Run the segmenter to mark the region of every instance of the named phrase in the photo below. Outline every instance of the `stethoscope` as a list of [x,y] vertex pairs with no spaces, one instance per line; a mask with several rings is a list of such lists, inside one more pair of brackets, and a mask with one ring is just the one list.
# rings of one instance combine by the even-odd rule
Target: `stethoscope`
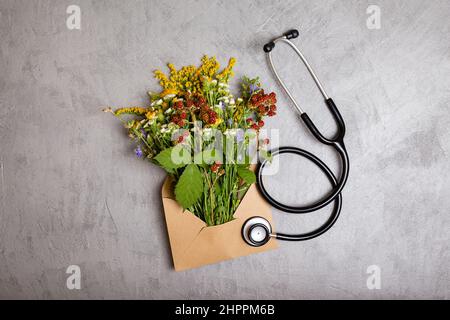
[[[342,205],[342,197],[341,192],[347,180],[349,172],[349,158],[343,140],[345,133],[345,125],[342,117],[333,101],[326,93],[321,83],[303,54],[290,40],[298,37],[300,33],[296,30],[291,30],[263,46],[266,53],[270,68],[281,86],[299,113],[301,118],[312,134],[319,142],[332,147],[338,152],[342,161],[342,169],[339,181],[335,176],[328,166],[316,156],[305,150],[295,147],[283,147],[272,151],[272,158],[276,157],[282,154],[292,154],[308,159],[317,166],[326,176],[332,185],[333,189],[330,193],[320,200],[310,205],[300,206],[290,206],[282,203],[274,199],[268,192],[263,181],[263,172],[270,161],[266,160],[259,164],[257,171],[257,185],[262,196],[274,207],[285,212],[297,214],[303,214],[316,211],[326,206],[334,201],[334,207],[330,216],[326,222],[315,230],[306,233],[296,234],[273,233],[272,228],[268,220],[258,216],[250,218],[243,224],[242,231],[242,236],[245,242],[251,246],[258,247],[265,244],[272,238],[290,241],[299,241],[310,240],[323,234],[331,228],[337,220],[341,211]],[[323,136],[309,117],[298,104],[280,77],[276,70],[272,60],[272,52],[277,42],[283,42],[289,45],[296,53],[300,57],[321,93],[327,105],[337,124],[338,129],[336,136],[330,139]]]

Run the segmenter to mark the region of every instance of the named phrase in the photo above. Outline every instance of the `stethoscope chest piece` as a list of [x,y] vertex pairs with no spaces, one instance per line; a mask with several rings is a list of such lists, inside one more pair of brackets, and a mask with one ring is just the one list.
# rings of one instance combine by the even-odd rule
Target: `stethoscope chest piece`
[[270,239],[272,231],[272,228],[268,220],[262,217],[252,217],[247,220],[243,225],[242,230],[242,236],[245,242],[250,245],[256,247],[262,246],[266,244]]

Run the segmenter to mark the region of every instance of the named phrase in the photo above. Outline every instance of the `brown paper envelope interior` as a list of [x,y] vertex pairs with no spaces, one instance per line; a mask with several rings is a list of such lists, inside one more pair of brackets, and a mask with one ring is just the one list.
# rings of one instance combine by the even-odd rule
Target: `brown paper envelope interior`
[[244,222],[249,218],[255,216],[261,216],[265,218],[273,225],[271,213],[271,208],[260,195],[255,185],[252,185],[246,193],[234,215],[235,220],[221,225],[208,227],[204,222],[189,211],[184,211],[174,199],[172,182],[171,178],[167,178],[162,189],[162,195],[166,221],[175,269],[179,271],[214,263],[221,261],[277,248],[277,242],[272,238],[267,244],[261,247],[252,247],[245,243],[241,236],[241,229]]

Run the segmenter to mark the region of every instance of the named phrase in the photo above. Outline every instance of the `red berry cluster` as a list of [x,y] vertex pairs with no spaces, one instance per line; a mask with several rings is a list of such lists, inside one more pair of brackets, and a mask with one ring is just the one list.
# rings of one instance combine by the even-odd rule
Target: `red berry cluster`
[[217,113],[208,106],[204,108],[201,111],[200,115],[203,122],[207,124],[215,124],[217,119]]
[[265,124],[263,120],[256,121],[251,118],[250,118],[246,119],[247,124],[252,128],[252,129],[257,130],[261,129],[264,125]]
[[182,127],[186,124],[187,120],[188,114],[187,110],[184,109],[184,105],[182,101],[178,100],[173,104],[173,108],[175,112],[171,117],[171,121],[181,127]]
[[258,118],[260,118],[267,115],[267,116],[271,117],[275,115],[276,115],[276,95],[273,91],[269,94],[264,94],[264,90],[260,90],[250,98],[250,102],[251,104],[258,114]]
[[206,99],[198,94],[193,94],[195,95],[190,95],[186,96],[186,107],[190,110],[195,111],[199,111],[200,119],[206,124],[213,124],[216,122],[217,118],[217,114],[207,103]]
[[198,94],[186,94],[185,97],[186,103],[186,107],[191,111],[196,111],[201,109],[208,104],[205,98]]

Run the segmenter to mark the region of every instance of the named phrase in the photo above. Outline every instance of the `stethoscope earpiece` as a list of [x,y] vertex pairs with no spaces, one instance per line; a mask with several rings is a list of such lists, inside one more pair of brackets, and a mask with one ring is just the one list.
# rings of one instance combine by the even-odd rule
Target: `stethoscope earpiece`
[[250,218],[243,224],[242,231],[242,236],[245,242],[250,245],[256,247],[262,246],[266,244],[271,238],[272,228],[268,220],[262,217],[254,217]]

